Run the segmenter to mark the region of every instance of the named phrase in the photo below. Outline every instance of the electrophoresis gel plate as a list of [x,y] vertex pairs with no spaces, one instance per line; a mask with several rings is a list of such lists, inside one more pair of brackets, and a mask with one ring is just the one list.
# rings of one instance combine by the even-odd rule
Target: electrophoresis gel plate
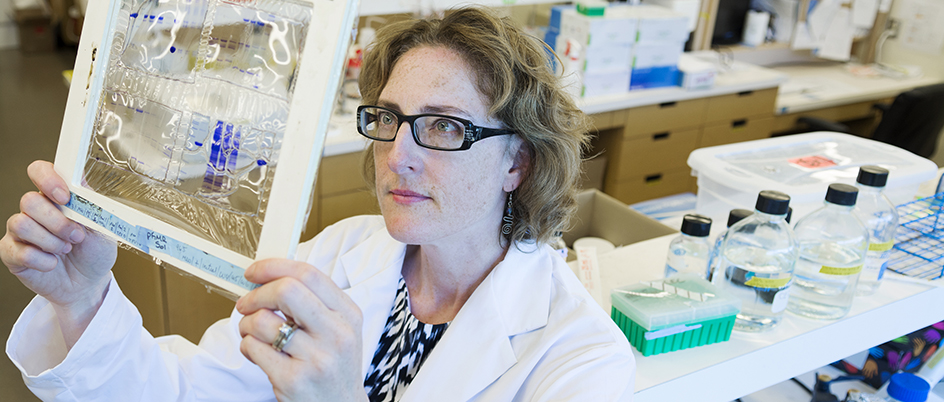
[[228,294],[242,295],[254,286],[243,278],[244,269],[254,260],[273,257],[293,258],[304,221],[357,9],[357,2],[334,0],[94,0],[89,4],[55,162],[57,171],[68,181],[73,198],[63,210],[68,216],[175,267]]

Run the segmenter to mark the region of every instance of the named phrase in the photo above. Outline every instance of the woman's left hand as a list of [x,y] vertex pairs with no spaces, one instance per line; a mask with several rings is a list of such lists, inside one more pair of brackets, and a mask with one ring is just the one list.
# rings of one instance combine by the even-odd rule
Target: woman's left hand
[[[269,259],[253,263],[244,274],[248,280],[262,285],[239,299],[235,308],[245,316],[238,324],[242,339],[240,351],[267,374],[279,401],[317,400],[330,401],[367,401],[361,370],[362,358],[362,314],[357,305],[326,275],[313,266],[302,262],[280,259]],[[281,352],[275,350],[272,345],[284,320],[274,311],[280,311],[299,326]]]

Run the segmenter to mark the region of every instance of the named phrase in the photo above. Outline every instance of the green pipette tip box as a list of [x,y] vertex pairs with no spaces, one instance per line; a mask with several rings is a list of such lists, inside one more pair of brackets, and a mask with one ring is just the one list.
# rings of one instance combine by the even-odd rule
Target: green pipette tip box
[[611,290],[612,308],[611,317],[627,337],[629,341],[643,356],[647,356],[721,342],[729,340],[741,303],[739,299],[724,293],[703,278],[693,274],[685,274],[662,280],[643,282]]
[[608,3],[605,1],[600,1],[590,0],[588,1],[581,1],[577,2],[576,7],[577,11],[581,14],[592,17],[601,17],[605,15],[605,11]]

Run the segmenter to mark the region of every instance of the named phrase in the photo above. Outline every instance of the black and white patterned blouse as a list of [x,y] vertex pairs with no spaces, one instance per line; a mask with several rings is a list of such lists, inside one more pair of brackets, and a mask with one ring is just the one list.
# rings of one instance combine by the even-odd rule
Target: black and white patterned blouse
[[419,369],[447,328],[448,324],[424,324],[412,315],[409,305],[409,296],[405,281],[401,275],[395,301],[364,382],[370,402],[391,402],[398,401],[415,376]]

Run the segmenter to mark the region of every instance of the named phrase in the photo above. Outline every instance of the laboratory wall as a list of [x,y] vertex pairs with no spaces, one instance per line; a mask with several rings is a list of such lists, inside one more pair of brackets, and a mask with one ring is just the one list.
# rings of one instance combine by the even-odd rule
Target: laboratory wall
[[[944,78],[944,26],[940,22],[944,20],[944,2],[937,0],[895,0],[892,5],[890,16],[900,22],[898,35],[894,38],[890,38],[885,44],[883,49],[882,62],[903,66],[919,66],[923,74],[930,77]],[[944,132],[939,138],[937,152],[930,158],[939,166],[944,166]]]

